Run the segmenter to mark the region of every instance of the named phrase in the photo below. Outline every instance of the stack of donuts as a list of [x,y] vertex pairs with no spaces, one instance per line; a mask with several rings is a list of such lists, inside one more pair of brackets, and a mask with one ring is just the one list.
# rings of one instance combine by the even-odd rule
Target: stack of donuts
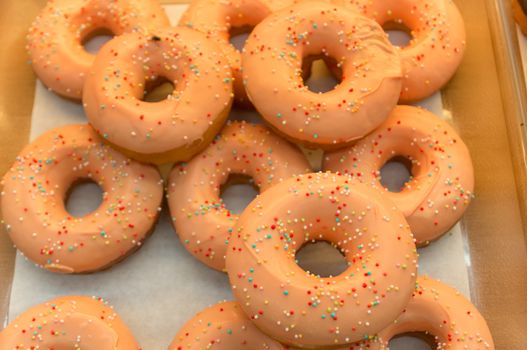
[[[429,111],[405,104],[433,95],[451,79],[462,59],[465,46],[464,24],[452,0],[193,0],[177,26],[171,27],[161,6],[153,0],[50,0],[29,29],[27,46],[36,75],[49,89],[66,98],[81,101],[89,123],[56,128],[41,135],[22,151],[2,180],[1,207],[6,230],[21,253],[41,268],[64,274],[92,273],[106,269],[138,249],[153,231],[166,197],[174,228],[187,251],[212,269],[226,272],[236,301],[222,302],[200,312],[178,331],[169,349],[387,349],[389,341],[397,335],[414,332],[429,334],[437,349],[494,350],[491,333],[477,309],[458,292],[443,283],[417,274],[417,247],[432,243],[458,222],[473,198],[474,176],[469,151],[453,127]],[[0,350],[27,349],[140,349],[132,334],[112,308],[101,298],[62,297],[27,310],[0,333]],[[348,268],[337,276],[322,277],[299,267],[295,254],[308,242],[328,241],[344,255]],[[95,181],[104,191],[102,203],[95,211],[79,218],[70,214],[64,205],[71,188],[80,181]],[[239,216],[231,212],[221,198],[221,188],[239,176],[249,177],[260,193]],[[408,161],[412,176],[398,193],[390,191],[382,183],[380,168],[398,156]],[[304,82],[311,73],[311,62],[322,59],[340,83],[326,93],[312,92]],[[82,42],[104,28],[115,36],[94,55],[85,51]],[[227,120],[232,106],[258,111],[266,125]],[[148,102],[145,93],[162,79],[175,87],[165,100]],[[404,47],[392,46],[384,29],[407,28],[413,39]],[[314,172],[302,149],[323,149],[322,171]],[[231,35],[253,29],[240,52],[230,42]],[[170,165],[170,174],[160,174]]]

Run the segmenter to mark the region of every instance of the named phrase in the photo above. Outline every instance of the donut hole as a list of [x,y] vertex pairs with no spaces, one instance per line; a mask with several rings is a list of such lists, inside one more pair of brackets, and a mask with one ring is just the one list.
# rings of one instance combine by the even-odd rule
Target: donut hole
[[86,52],[87,52],[95,56],[106,42],[110,41],[114,37],[114,33],[110,29],[106,28],[95,28],[95,29],[88,31],[83,37],[81,42]]
[[103,200],[103,191],[101,187],[91,179],[82,179],[77,181],[68,189],[65,202],[66,211],[74,217],[83,217],[95,211],[101,204]]
[[395,46],[403,48],[409,46],[413,38],[412,32],[410,28],[405,25],[402,21],[387,21],[383,26],[384,31],[387,33],[390,42]]
[[380,172],[380,183],[391,192],[395,192],[396,193],[401,192],[404,188],[405,184],[412,180],[412,170],[413,166],[412,162],[409,158],[402,156],[395,156],[390,159],[381,167]]
[[229,40],[232,46],[237,50],[241,52],[243,49],[248,38],[254,27],[255,26],[244,25],[246,26],[236,27],[231,27],[229,31]]
[[392,338],[389,342],[389,350],[435,350],[439,348],[437,343],[433,336],[427,333],[423,332],[413,332],[411,333],[404,333],[396,336]]
[[336,60],[335,60],[330,57],[308,56],[303,59],[302,66],[302,75],[303,83],[311,92],[320,93],[325,93],[334,90],[336,86],[340,84],[342,76],[342,71]]
[[146,80],[145,82],[144,95],[142,101],[147,102],[153,103],[158,102],[165,100],[174,93],[175,87],[172,81],[167,78],[162,76],[158,76],[153,79]]
[[246,175],[236,174],[230,174],[227,181],[222,184],[220,188],[220,196],[225,207],[233,214],[239,214],[247,207],[252,200],[254,200],[259,193],[259,189],[255,183],[252,177]]
[[258,124],[262,124],[262,118],[259,113],[255,110],[241,107],[234,105],[231,109],[228,119],[232,121],[244,121],[248,123]]
[[343,253],[336,245],[326,241],[312,241],[304,244],[296,253],[295,260],[298,266],[308,273],[324,278],[337,276],[346,271],[349,266],[347,261]]

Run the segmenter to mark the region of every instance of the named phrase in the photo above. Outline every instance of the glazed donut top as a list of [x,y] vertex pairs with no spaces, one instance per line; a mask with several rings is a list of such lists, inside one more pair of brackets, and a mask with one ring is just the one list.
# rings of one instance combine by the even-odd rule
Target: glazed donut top
[[241,349],[239,348],[254,350],[285,350],[282,345],[260,331],[243,312],[237,302],[221,302],[202,311],[197,314],[182,327],[174,338],[168,350],[198,350],[207,349],[224,350]]
[[272,12],[284,8],[293,3],[293,0],[228,0],[224,1],[210,0],[196,0],[191,3],[186,11],[181,18],[179,24],[195,29],[207,34],[208,37],[218,39],[229,45],[225,55],[235,59],[235,62],[230,62],[240,69],[240,55],[232,55],[238,52],[234,46],[230,45],[229,40],[229,30],[236,28],[242,28],[246,26],[255,26]]
[[419,276],[416,283],[416,289],[404,312],[389,326],[372,339],[363,343],[356,349],[381,350],[387,350],[390,339],[398,335],[415,332],[422,332],[433,336],[438,349],[461,350],[494,350],[494,346],[492,336],[485,320],[473,304],[456,290],[445,284],[425,276]]
[[193,0],[181,18],[179,25],[184,25],[204,33],[210,38],[219,43],[224,54],[226,56],[233,71],[235,97],[243,104],[247,103],[247,98],[243,84],[243,79],[241,73],[241,55],[237,48],[229,42],[231,35],[235,35],[237,31],[242,31],[248,28],[255,26],[271,13],[277,10],[285,7],[291,4],[293,0],[229,0],[225,1],[209,0]]
[[230,235],[239,216],[227,209],[220,197],[220,186],[227,182],[230,175],[249,175],[261,192],[292,176],[309,172],[310,166],[304,154],[295,146],[274,134],[264,126],[238,122],[233,122],[228,124],[209,146],[189,162],[176,165],[170,174],[168,186],[168,202],[177,233],[187,249],[207,265],[219,270],[225,270],[225,256]]
[[[349,177],[328,173],[298,175],[272,187],[258,196],[242,213],[233,233],[227,254],[227,269],[233,293],[244,311],[263,332],[285,344],[306,348],[313,348],[345,345],[375,334],[389,324],[403,311],[414,289],[417,265],[417,255],[412,235],[402,214],[390,201],[369,187],[353,182]],[[344,254],[349,266],[342,274],[332,277],[320,277],[300,268],[295,261],[296,252],[307,242],[326,241],[333,243]]]
[[[349,148],[325,154],[323,168],[332,171],[352,176],[355,180],[372,186],[381,191],[396,204],[406,217],[419,245],[437,238],[448,230],[459,220],[474,196],[474,173],[469,150],[455,130],[445,121],[424,109],[411,106],[397,106],[386,121],[372,133]],[[398,156],[404,157],[411,162],[411,177],[400,192],[391,192],[382,185],[380,169],[389,161]]]
[[409,30],[412,38],[408,45],[401,48],[400,52],[403,69],[403,87],[401,91],[401,102],[420,100],[429,96],[446,84],[455,72],[463,56],[466,44],[466,37],[463,19],[453,0],[333,0],[336,4],[345,5],[376,21],[387,29]]
[[[215,43],[203,34],[185,27],[176,27],[157,31],[155,35],[146,36],[138,33],[125,34],[115,38],[100,50],[84,89],[83,103],[89,121],[104,138],[121,149],[143,154],[157,154],[171,151],[178,148],[189,149],[196,143],[200,142],[209,128],[216,124],[222,125],[228,113],[232,100],[232,80],[231,71],[226,60]],[[168,78],[174,85],[174,91],[167,99],[154,103],[142,101],[146,81],[154,81],[159,77]]]
[[127,32],[135,32],[146,33],[158,27],[168,26],[169,22],[165,13],[156,0],[49,0],[44,8],[31,25],[27,38],[27,49],[30,54],[33,66],[39,77],[50,89],[64,96],[76,99],[81,99],[84,80],[95,57],[84,49],[82,43],[84,39],[94,32],[101,29],[107,29],[117,36]]
[[29,309],[22,314],[9,324],[7,328],[0,332],[0,350],[28,349],[57,350],[67,349],[86,350],[141,350],[128,328],[116,313],[102,299],[79,296],[69,296],[55,299]]
[[[382,29],[375,21],[338,6],[318,1],[304,1],[298,4],[273,13],[255,27],[246,43],[242,58],[244,80],[249,97],[257,109],[272,126],[293,140],[309,145],[326,148],[340,146],[363,137],[382,122],[396,103],[400,92],[402,74],[399,56]],[[342,82],[332,90],[323,94],[310,91],[302,79],[302,60],[313,56],[329,56],[337,61],[343,72]]]
[[[163,195],[163,181],[156,168],[129,159],[105,144],[89,125],[70,125],[48,131],[24,148],[2,180],[3,189],[1,195],[2,214],[7,231],[17,248],[28,258],[40,266],[52,271],[66,273],[92,272],[108,267],[139,247],[157,220]],[[82,217],[75,217],[66,211],[65,202],[68,191],[75,183],[86,180],[96,182],[103,191],[102,203],[96,210]]]

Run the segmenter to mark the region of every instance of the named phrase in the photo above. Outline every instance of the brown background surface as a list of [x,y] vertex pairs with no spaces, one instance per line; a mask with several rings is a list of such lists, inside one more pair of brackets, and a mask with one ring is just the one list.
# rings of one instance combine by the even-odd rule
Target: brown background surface
[[[495,27],[502,14],[496,12],[496,0],[486,0],[486,6],[482,0],[458,0],[457,3],[465,18],[468,36],[466,56],[456,75],[443,92],[445,107],[453,112],[456,126],[471,151],[476,173],[476,198],[462,221],[471,264],[470,271],[472,298],[487,319],[495,340],[496,348],[502,350],[527,349],[527,255],[520,207],[524,207],[521,194],[524,183],[522,167],[521,142],[514,134],[514,123],[509,123],[515,101],[505,83],[515,77],[507,76],[503,69],[498,69],[504,62],[500,54],[503,49],[499,32]],[[40,8],[45,4],[45,0],[1,0],[0,5],[0,41],[5,49],[0,57],[0,174],[4,173],[28,140],[35,79],[30,67],[24,48],[25,33],[30,23]],[[0,321],[6,313],[13,269],[14,251],[6,234],[2,232],[0,236]],[[166,0],[162,3],[185,2]],[[511,136],[509,141],[507,125]]]

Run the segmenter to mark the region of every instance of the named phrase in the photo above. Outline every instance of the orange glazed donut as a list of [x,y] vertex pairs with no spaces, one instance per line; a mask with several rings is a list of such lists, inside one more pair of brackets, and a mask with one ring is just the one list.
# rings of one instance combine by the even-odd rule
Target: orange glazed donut
[[[256,108],[271,125],[292,140],[312,146],[330,148],[341,146],[363,137],[384,121],[397,102],[400,92],[402,75],[399,56],[388,40],[382,28],[374,21],[337,6],[322,2],[305,1],[272,14],[255,27],[246,43],[242,58],[243,73],[248,96]],[[329,56],[338,61],[343,73],[342,82],[333,90],[323,94],[312,92],[304,84],[302,78],[302,61],[316,55]]]
[[[468,149],[454,129],[446,122],[424,109],[408,106],[397,106],[388,119],[378,129],[352,147],[334,152],[325,154],[323,169],[350,175],[355,179],[366,184],[370,184],[392,200],[404,214],[419,245],[423,245],[438,238],[452,227],[460,219],[473,197],[474,175],[471,159]],[[411,161],[411,180],[405,184],[401,192],[391,192],[380,183],[380,169],[391,159],[402,156]]]
[[[403,311],[415,287],[417,255],[413,237],[403,216],[390,201],[371,188],[351,181],[349,177],[328,173],[303,175],[283,181],[264,192],[248,206],[237,222],[228,249],[226,265],[233,292],[244,311],[264,333],[283,343],[304,348],[314,348],[345,345],[375,334],[390,324]],[[295,254],[306,242],[329,241],[338,247],[349,263],[348,269],[336,277],[321,278],[303,270],[295,262]]]
[[[1,199],[2,212],[7,231],[17,248],[28,258],[38,265],[51,271],[65,273],[82,273],[98,271],[112,265],[137,249],[152,230],[159,214],[163,193],[163,183],[159,173],[154,167],[135,162],[104,144],[95,131],[87,125],[72,125],[54,129],[43,134],[24,149],[2,180],[3,189]],[[103,190],[102,204],[94,211],[82,217],[74,217],[66,211],[64,202],[70,188],[76,183],[85,180],[96,182]]]
[[236,302],[221,302],[200,312],[185,324],[180,330],[173,340],[168,350],[200,350],[205,349],[226,350],[239,349],[262,350],[284,350],[284,347],[279,343],[261,332],[245,315]]
[[248,102],[241,71],[241,53],[230,42],[231,33],[237,29],[242,30],[248,27],[254,27],[272,12],[292,4],[293,0],[229,0],[225,1],[211,0],[193,0],[178,24],[195,29],[206,34],[220,44],[223,52],[229,61],[230,66],[232,67],[234,83],[234,94],[237,101],[242,104],[247,104]]
[[27,39],[27,47],[35,72],[46,86],[57,93],[66,97],[79,100],[82,98],[82,92],[85,78],[95,58],[85,50],[82,44],[84,40],[94,33],[104,29],[111,31],[115,36],[130,32],[147,32],[158,27],[168,26],[169,22],[165,13],[156,0],[49,0],[30,28]]
[[[90,122],[109,143],[131,157],[142,161],[160,164],[175,161],[186,161],[207,146],[221,128],[229,113],[232,100],[232,83],[230,67],[216,44],[202,33],[183,27],[158,30],[155,35],[147,36],[136,33],[123,35],[114,39],[103,47],[97,57],[85,85],[83,100],[85,110]],[[145,83],[155,81],[161,78],[165,78],[172,82],[175,88],[173,93],[165,100],[153,103],[142,101],[145,89]]]
[[0,334],[0,350],[28,349],[40,349],[44,350],[59,349],[141,350],[130,331],[114,310],[102,300],[81,296],[68,296],[55,299],[31,308],[12,321]]
[[400,50],[404,76],[400,99],[404,102],[418,100],[428,97],[440,89],[449,81],[456,71],[462,59],[466,43],[466,37],[463,19],[453,0],[333,0],[339,4],[346,4],[368,17],[372,18],[387,29],[409,29],[412,39],[408,45]]
[[168,194],[168,202],[175,229],[187,250],[205,264],[218,270],[225,270],[225,256],[230,235],[239,215],[232,214],[225,206],[220,197],[220,188],[228,179],[230,174],[250,175],[254,180],[254,184],[263,192],[275,184],[295,175],[310,172],[310,166],[306,158],[298,148],[270,132],[266,127],[241,122],[234,122],[225,127],[222,132],[211,145],[188,163],[175,166],[169,177]]
[[485,320],[476,308],[456,290],[438,281],[425,277],[418,277],[416,285],[416,289],[412,298],[401,315],[389,326],[380,332],[371,340],[354,347],[346,348],[357,350],[388,350],[388,342],[397,335],[414,332],[424,332],[434,337],[437,349],[460,350],[494,350],[493,339]]

